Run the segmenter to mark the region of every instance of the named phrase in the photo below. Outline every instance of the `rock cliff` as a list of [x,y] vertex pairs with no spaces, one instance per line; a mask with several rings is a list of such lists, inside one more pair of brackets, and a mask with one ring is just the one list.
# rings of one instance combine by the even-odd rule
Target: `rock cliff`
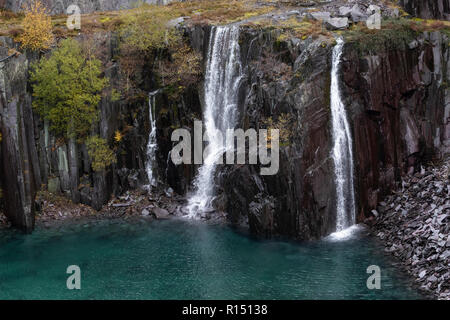
[[[259,166],[228,165],[219,167],[216,173],[217,196],[214,201],[216,209],[227,213],[227,218],[233,225],[247,225],[254,234],[266,236],[285,236],[301,240],[321,237],[335,231],[335,194],[330,125],[330,89],[331,55],[334,43],[329,37],[284,37],[281,32],[243,25],[240,34],[241,57],[245,75],[238,92],[238,127],[260,129],[269,118],[275,122],[285,115],[290,116],[287,125],[289,136],[280,151],[280,172],[273,176],[259,176]],[[420,32],[393,42],[386,38],[370,48],[349,38],[344,48],[340,78],[342,92],[352,128],[357,202],[357,222],[364,221],[382,198],[391,191],[396,181],[405,174],[416,171],[425,160],[442,157],[450,152],[450,93],[449,37],[445,32]],[[105,96],[100,103],[100,122],[92,131],[111,142],[117,130],[127,133],[115,149],[118,161],[103,173],[93,173],[85,145],[74,142],[61,143],[48,131],[48,125],[32,112],[30,90],[27,79],[29,63],[37,58],[26,54],[8,56],[8,48],[15,47],[8,38],[2,38],[0,80],[2,95],[0,107],[2,140],[0,149],[2,174],[0,178],[3,190],[5,212],[14,225],[30,232],[33,226],[35,192],[43,183],[50,192],[64,193],[73,200],[99,209],[113,196],[146,184],[145,153],[150,127],[147,95],[137,95],[134,100],[113,101]],[[156,96],[157,151],[158,177],[162,186],[169,186],[179,194],[187,194],[197,168],[193,165],[175,166],[170,160],[171,134],[174,129],[182,127],[192,130],[194,119],[202,119],[202,82],[197,88],[184,91],[179,98],[173,99],[164,90]],[[106,77],[120,82],[120,66],[115,58],[118,49],[115,34],[106,32],[95,34],[94,41],[101,45]],[[192,47],[206,55],[211,27],[207,25],[193,25],[184,28]],[[152,70],[153,61],[148,60],[138,69],[139,89],[147,93],[159,88]]]

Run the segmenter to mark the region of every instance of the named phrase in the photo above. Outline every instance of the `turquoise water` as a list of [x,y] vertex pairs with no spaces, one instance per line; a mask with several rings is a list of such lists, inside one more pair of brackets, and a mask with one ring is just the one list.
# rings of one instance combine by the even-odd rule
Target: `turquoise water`
[[[8,230],[0,231],[0,299],[411,299],[422,298],[410,285],[409,281],[396,268],[373,240],[364,236],[351,240],[338,242],[320,241],[309,243],[257,240],[223,226],[215,226],[179,220],[149,222],[145,221],[134,222],[115,220],[82,222],[50,229],[39,228],[31,235],[27,236]],[[381,268],[381,290],[370,290],[366,288],[367,266],[376,264]],[[81,290],[67,290],[66,285],[67,275],[66,270],[69,265],[78,265],[81,269]]]

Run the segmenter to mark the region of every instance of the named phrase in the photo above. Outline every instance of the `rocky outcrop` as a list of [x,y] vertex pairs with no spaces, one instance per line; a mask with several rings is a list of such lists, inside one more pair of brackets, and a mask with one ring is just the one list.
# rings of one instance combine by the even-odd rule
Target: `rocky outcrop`
[[433,19],[450,20],[450,0],[401,0],[400,3],[405,9],[409,13],[417,17],[428,19]]
[[397,191],[380,203],[374,213],[376,217],[374,228],[374,232],[384,243],[387,251],[398,257],[406,268],[416,279],[422,288],[441,299],[450,299],[450,272],[448,268],[450,264],[450,161],[448,160],[433,167],[422,168],[416,174],[405,177],[399,185]]
[[[82,14],[98,11],[108,11],[134,8],[132,7],[138,2],[134,0],[43,0],[43,2],[48,9],[50,13],[54,15],[59,14],[66,14],[70,5],[78,5]],[[0,8],[4,8],[16,12],[21,11],[24,4],[26,4],[27,0],[0,0]],[[143,2],[150,4],[166,4],[172,2],[171,0],[144,0]]]

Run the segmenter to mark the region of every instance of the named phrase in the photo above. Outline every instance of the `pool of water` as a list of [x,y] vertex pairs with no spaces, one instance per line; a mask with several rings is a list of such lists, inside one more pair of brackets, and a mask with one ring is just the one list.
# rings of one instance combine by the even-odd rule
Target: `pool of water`
[[[22,235],[10,230],[0,230],[0,299],[413,299],[422,298],[412,286],[410,280],[397,269],[374,240],[363,235],[344,241],[325,240],[308,243],[301,243],[254,239],[224,226],[215,226],[181,220],[147,222],[139,221],[105,220],[73,223],[55,228],[39,228],[31,235]],[[68,290],[66,286],[67,277],[66,270],[69,265],[78,265],[81,270],[81,290]],[[365,272],[369,265],[378,265],[381,269],[381,290],[369,290],[365,284],[369,275]]]

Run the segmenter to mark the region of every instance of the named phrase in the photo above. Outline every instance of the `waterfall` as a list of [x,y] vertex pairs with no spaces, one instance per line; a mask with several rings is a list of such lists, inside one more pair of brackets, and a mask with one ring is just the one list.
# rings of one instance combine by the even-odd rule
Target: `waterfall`
[[355,224],[355,200],[353,180],[353,159],[351,129],[347,117],[345,107],[342,101],[339,83],[339,74],[342,51],[344,46],[344,42],[342,38],[338,38],[337,43],[333,50],[332,65],[330,98],[332,121],[332,130],[333,142],[332,157],[334,161],[336,192],[336,231],[339,232]]
[[208,144],[207,151],[194,183],[194,194],[190,197],[188,205],[189,217],[194,218],[198,217],[198,213],[207,210],[211,207],[211,201],[214,195],[214,178],[217,162],[221,160],[225,151],[224,144],[221,135],[215,134],[218,130],[225,138],[226,134],[226,130],[235,127],[238,97],[237,92],[243,75],[240,57],[239,36],[239,28],[236,26],[218,26],[212,28],[209,43],[204,88],[204,107],[203,118],[205,129],[205,133],[208,138]]
[[156,94],[158,93],[158,89],[157,91],[150,92],[148,96],[149,100],[148,104],[149,106],[149,114],[150,130],[146,153],[147,158],[145,163],[147,176],[149,183],[149,188],[152,186],[156,186],[157,182],[156,177],[156,152],[157,148],[156,133],[156,127],[155,106]]

